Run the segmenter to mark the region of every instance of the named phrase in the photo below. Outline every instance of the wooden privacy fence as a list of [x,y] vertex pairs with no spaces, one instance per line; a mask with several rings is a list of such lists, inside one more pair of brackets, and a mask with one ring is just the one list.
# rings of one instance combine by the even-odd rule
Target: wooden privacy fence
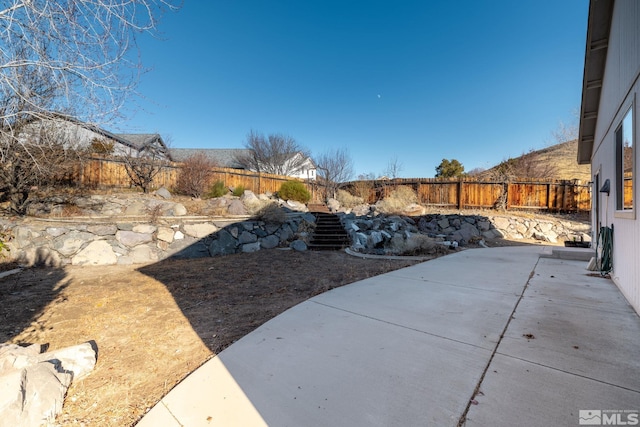
[[589,211],[591,207],[591,187],[588,183],[584,184],[578,180],[568,181],[536,181],[518,180],[510,182],[499,182],[477,181],[461,179],[452,180],[430,179],[402,179],[367,181],[358,181],[346,183],[341,187],[360,196],[364,193],[368,194],[367,202],[373,203],[388,196],[399,186],[411,187],[417,194],[419,203],[426,206],[433,206],[460,209],[481,208],[529,209],[555,211]]
[[[417,193],[419,203],[423,205],[458,209],[479,208],[529,209],[555,211],[589,211],[591,207],[591,186],[578,180],[566,181],[539,181],[517,180],[506,182],[477,181],[466,179],[447,180],[423,178],[364,181],[355,181],[342,184],[342,188],[356,195],[363,196],[369,204],[389,196],[398,186],[409,186]],[[284,182],[294,180],[302,182],[312,194],[312,200],[319,201],[324,200],[324,189],[321,183],[289,177],[228,168],[213,168],[211,184],[221,180],[227,187],[237,188],[241,186],[256,193],[277,192]],[[98,188],[127,188],[132,186],[123,161],[117,159],[93,158],[83,163],[78,179],[82,186]],[[177,162],[162,167],[161,171],[155,176],[152,187],[159,188],[163,186],[169,189],[175,188],[180,166]]]
[[[257,194],[278,191],[283,182],[294,180],[303,182],[314,196],[317,192],[316,186],[297,178],[261,173],[238,169],[212,167],[212,176],[210,184],[220,181],[230,188],[243,187]],[[117,159],[93,158],[84,162],[79,173],[79,183],[83,186],[95,188],[127,188],[132,186],[123,161]],[[162,167],[159,173],[155,176],[151,188],[165,187],[169,189],[175,188],[180,167],[179,163],[172,163]]]

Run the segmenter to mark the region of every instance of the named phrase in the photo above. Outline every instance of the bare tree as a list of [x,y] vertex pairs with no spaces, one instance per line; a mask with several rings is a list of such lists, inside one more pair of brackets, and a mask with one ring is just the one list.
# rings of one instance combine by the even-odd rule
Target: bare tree
[[[35,126],[21,131],[19,142],[11,143],[12,149],[2,153],[2,166],[0,170],[0,201],[9,201],[9,210],[16,214],[23,215],[27,213],[28,206],[33,200],[34,190],[52,188],[62,184],[68,184],[77,172],[84,156],[84,150],[73,145],[60,130],[52,126]],[[0,135],[0,140],[6,140],[6,135]],[[3,147],[6,141],[2,141]]]
[[135,61],[136,34],[154,30],[161,12],[178,7],[171,4],[171,0],[64,0],[6,0],[0,7],[0,161],[3,171],[3,197],[13,199],[13,210],[24,211],[32,181],[49,182],[59,173],[57,160],[50,161],[50,157],[67,158],[75,156],[77,151],[69,148],[75,143],[52,133],[32,132],[36,122],[50,120],[55,117],[76,117],[86,120],[104,122],[116,116],[127,95],[133,93],[141,71],[141,65]]
[[288,176],[294,175],[304,170],[304,168],[309,166],[310,151],[298,144],[294,138],[281,134],[271,134],[267,137],[252,130],[247,137],[245,145],[249,153],[237,155],[235,160],[244,167],[255,171]]
[[556,175],[557,167],[551,162],[543,159],[536,151],[532,150],[527,153],[523,153],[520,157],[507,159],[503,161],[497,166],[486,172],[491,179],[501,181],[509,182],[518,179],[551,179]]
[[155,178],[168,164],[166,158],[159,152],[155,150],[151,150],[138,155],[134,153],[120,157],[124,163],[126,171],[133,185],[143,190],[146,194],[152,186]]
[[558,125],[557,129],[551,132],[553,140],[552,144],[557,144],[566,142],[574,140],[578,138],[578,127],[575,121],[568,124],[561,121]]
[[326,188],[326,193],[327,197],[335,197],[335,194],[340,184],[351,179],[353,175],[353,162],[347,149],[343,148],[328,151],[318,156],[315,161],[318,171],[318,176],[322,181]]
[[403,169],[403,164],[399,161],[397,156],[395,156],[389,160],[385,173],[389,178],[394,179],[399,177],[400,173]]
[[[156,29],[157,19],[162,12],[176,7],[168,0],[67,0],[63,1],[43,0],[6,0],[0,7],[0,86],[2,90],[2,111],[0,115],[3,130],[27,116],[37,116],[43,112],[54,110],[60,112],[75,113],[85,118],[110,117],[115,113],[135,87],[141,71],[141,64],[135,61],[138,56],[131,51],[136,49],[136,34]],[[46,82],[45,93],[29,84],[25,84],[25,76],[36,76],[38,82]]]

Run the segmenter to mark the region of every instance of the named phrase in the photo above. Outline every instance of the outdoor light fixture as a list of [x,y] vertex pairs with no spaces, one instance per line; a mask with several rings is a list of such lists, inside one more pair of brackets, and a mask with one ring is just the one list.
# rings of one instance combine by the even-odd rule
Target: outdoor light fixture
[[608,179],[606,179],[603,185],[599,191],[602,193],[606,193],[608,196],[610,193],[610,180]]

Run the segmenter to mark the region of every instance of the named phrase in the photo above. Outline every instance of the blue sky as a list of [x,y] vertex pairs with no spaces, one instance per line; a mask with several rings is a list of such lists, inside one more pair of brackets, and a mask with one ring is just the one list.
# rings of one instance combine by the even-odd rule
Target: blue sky
[[554,143],[552,133],[561,123],[575,123],[580,103],[588,5],[588,0],[381,1],[219,0],[186,0],[182,10],[165,15],[160,24],[160,38],[144,36],[139,39],[143,64],[151,70],[143,75],[139,90],[144,98],[128,105],[129,120],[119,124],[117,131],[158,132],[176,148],[242,148],[249,131],[289,134],[315,154],[346,146],[354,161],[355,173],[383,174],[391,160],[398,159],[403,177],[432,177],[442,158],[457,159],[468,169],[490,167],[504,159]]

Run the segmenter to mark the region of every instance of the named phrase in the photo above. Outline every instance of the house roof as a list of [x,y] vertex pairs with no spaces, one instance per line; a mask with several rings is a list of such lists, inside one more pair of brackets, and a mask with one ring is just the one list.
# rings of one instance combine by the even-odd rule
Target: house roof
[[600,97],[605,69],[609,40],[611,22],[615,0],[590,0],[585,55],[585,59],[580,117],[577,162],[581,164],[587,164],[591,162],[599,108]]
[[123,139],[127,141],[136,148],[140,149],[154,142],[158,139],[161,139],[160,135],[156,133],[157,134],[114,134],[117,138]]
[[199,149],[177,148],[173,148],[170,151],[173,160],[177,162],[181,162],[194,155],[202,153],[211,161],[220,167],[239,169],[245,168],[237,161],[237,157],[250,153],[250,150],[246,149]]
[[139,151],[143,151],[149,147],[159,147],[159,151],[165,155],[170,161],[175,161],[171,153],[171,150],[167,147],[162,138],[159,134],[155,133],[156,134],[112,134],[118,141],[138,150]]
[[158,133],[148,134],[114,134],[94,124],[81,121],[71,116],[60,113],[53,112],[51,113],[44,113],[38,116],[34,116],[31,120],[33,122],[45,120],[56,121],[62,121],[67,122],[128,147],[141,152],[147,149],[155,150],[155,152],[160,153],[168,160],[173,161],[170,151],[164,142],[162,138]]

